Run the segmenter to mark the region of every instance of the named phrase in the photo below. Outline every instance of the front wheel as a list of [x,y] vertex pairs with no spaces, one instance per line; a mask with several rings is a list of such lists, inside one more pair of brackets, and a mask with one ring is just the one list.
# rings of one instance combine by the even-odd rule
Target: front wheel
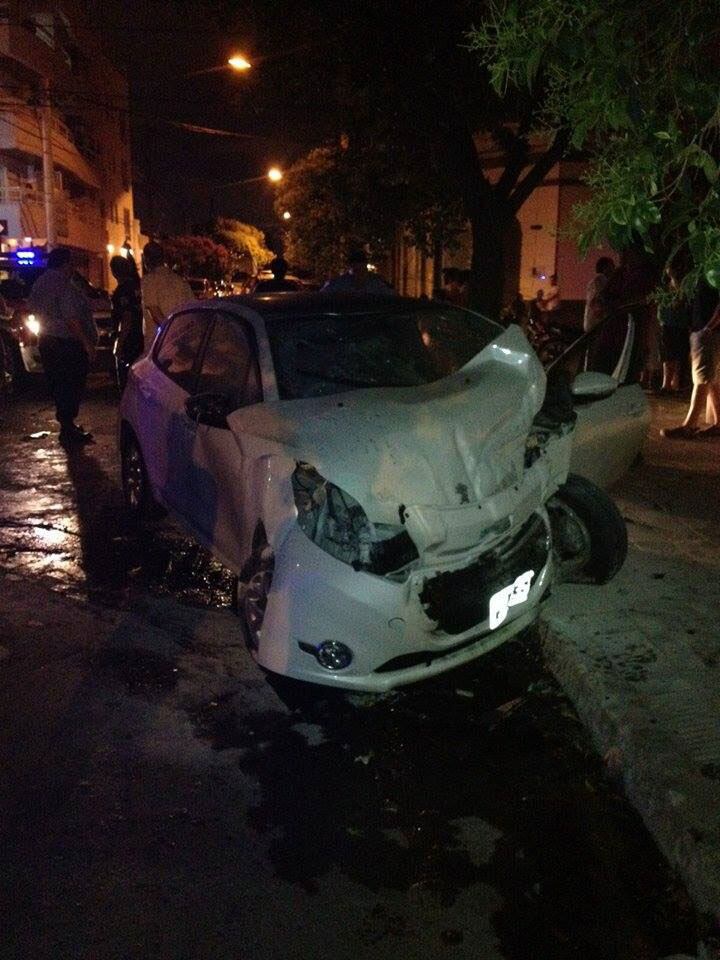
[[547,505],[552,527],[556,553],[559,559],[562,580],[574,582],[606,583],[615,576],[624,563],[628,549],[626,524],[612,499],[592,482],[578,475],[570,474],[565,483],[550,500]]
[[19,346],[11,336],[4,332],[0,332],[0,395],[14,396],[22,392],[27,384],[27,374],[22,359]]

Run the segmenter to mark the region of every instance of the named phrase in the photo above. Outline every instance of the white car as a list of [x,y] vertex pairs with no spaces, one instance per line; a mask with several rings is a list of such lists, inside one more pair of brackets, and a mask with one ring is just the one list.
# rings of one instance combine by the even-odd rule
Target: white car
[[149,355],[134,364],[121,403],[119,437],[124,495],[129,510],[142,520],[161,504],[238,576],[238,616],[252,655],[264,669],[294,678],[364,691],[382,691],[436,674],[482,655],[536,620],[540,604],[559,574],[601,582],[610,578],[624,561],[627,531],[611,500],[590,481],[608,482],[628,468],[647,429],[647,405],[638,387],[621,388],[608,376],[584,373],[578,380],[581,425],[590,440],[579,447],[586,478],[569,477],[576,415],[564,394],[544,404],[546,374],[518,326],[505,329],[476,314],[447,304],[397,298],[305,294],[195,302],[178,309],[163,326]]

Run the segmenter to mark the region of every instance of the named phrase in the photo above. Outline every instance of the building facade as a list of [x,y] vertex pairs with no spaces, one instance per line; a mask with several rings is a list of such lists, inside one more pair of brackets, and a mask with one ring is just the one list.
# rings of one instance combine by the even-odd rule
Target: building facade
[[[505,251],[505,304],[511,304],[518,292],[527,302],[534,299],[538,291],[551,287],[550,278],[556,274],[561,301],[578,303],[584,301],[587,285],[594,275],[596,259],[600,256],[618,257],[610,248],[600,248],[589,253],[585,258],[581,257],[570,231],[573,219],[573,207],[590,198],[590,188],[582,182],[583,165],[575,161],[561,161],[555,165],[518,211],[514,230],[508,240]],[[406,240],[400,232],[393,252],[392,273],[398,291],[408,296],[431,295],[438,266]],[[469,269],[472,251],[469,228],[453,251],[443,251],[440,265]],[[486,175],[493,183],[502,175],[502,158],[488,150],[480,150]]]
[[46,251],[56,244],[71,247],[77,267],[96,285],[109,286],[109,257],[140,247],[139,226],[133,211],[127,82],[103,51],[100,39],[88,27],[88,5],[82,0],[56,0],[42,3],[31,0],[6,0],[0,3],[0,276],[8,276],[18,268],[42,265]]

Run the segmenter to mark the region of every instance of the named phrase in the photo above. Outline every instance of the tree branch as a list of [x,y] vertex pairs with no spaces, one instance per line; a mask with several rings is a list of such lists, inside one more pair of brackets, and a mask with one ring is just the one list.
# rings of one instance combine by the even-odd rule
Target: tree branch
[[556,133],[553,143],[548,149],[535,163],[510,194],[508,200],[514,212],[518,210],[533,192],[542,182],[552,168],[563,156],[568,146],[570,134],[569,130],[563,128]]

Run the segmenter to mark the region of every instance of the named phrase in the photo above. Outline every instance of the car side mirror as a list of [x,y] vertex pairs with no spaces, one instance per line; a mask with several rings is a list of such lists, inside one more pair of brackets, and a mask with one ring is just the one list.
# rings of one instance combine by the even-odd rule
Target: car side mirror
[[185,409],[188,417],[198,423],[213,427],[227,429],[227,414],[231,412],[232,406],[228,398],[221,394],[209,393],[203,393],[188,397],[185,404]]
[[577,374],[572,384],[572,391],[573,399],[577,402],[590,402],[611,396],[618,388],[618,381],[608,374],[594,371],[585,371]]

